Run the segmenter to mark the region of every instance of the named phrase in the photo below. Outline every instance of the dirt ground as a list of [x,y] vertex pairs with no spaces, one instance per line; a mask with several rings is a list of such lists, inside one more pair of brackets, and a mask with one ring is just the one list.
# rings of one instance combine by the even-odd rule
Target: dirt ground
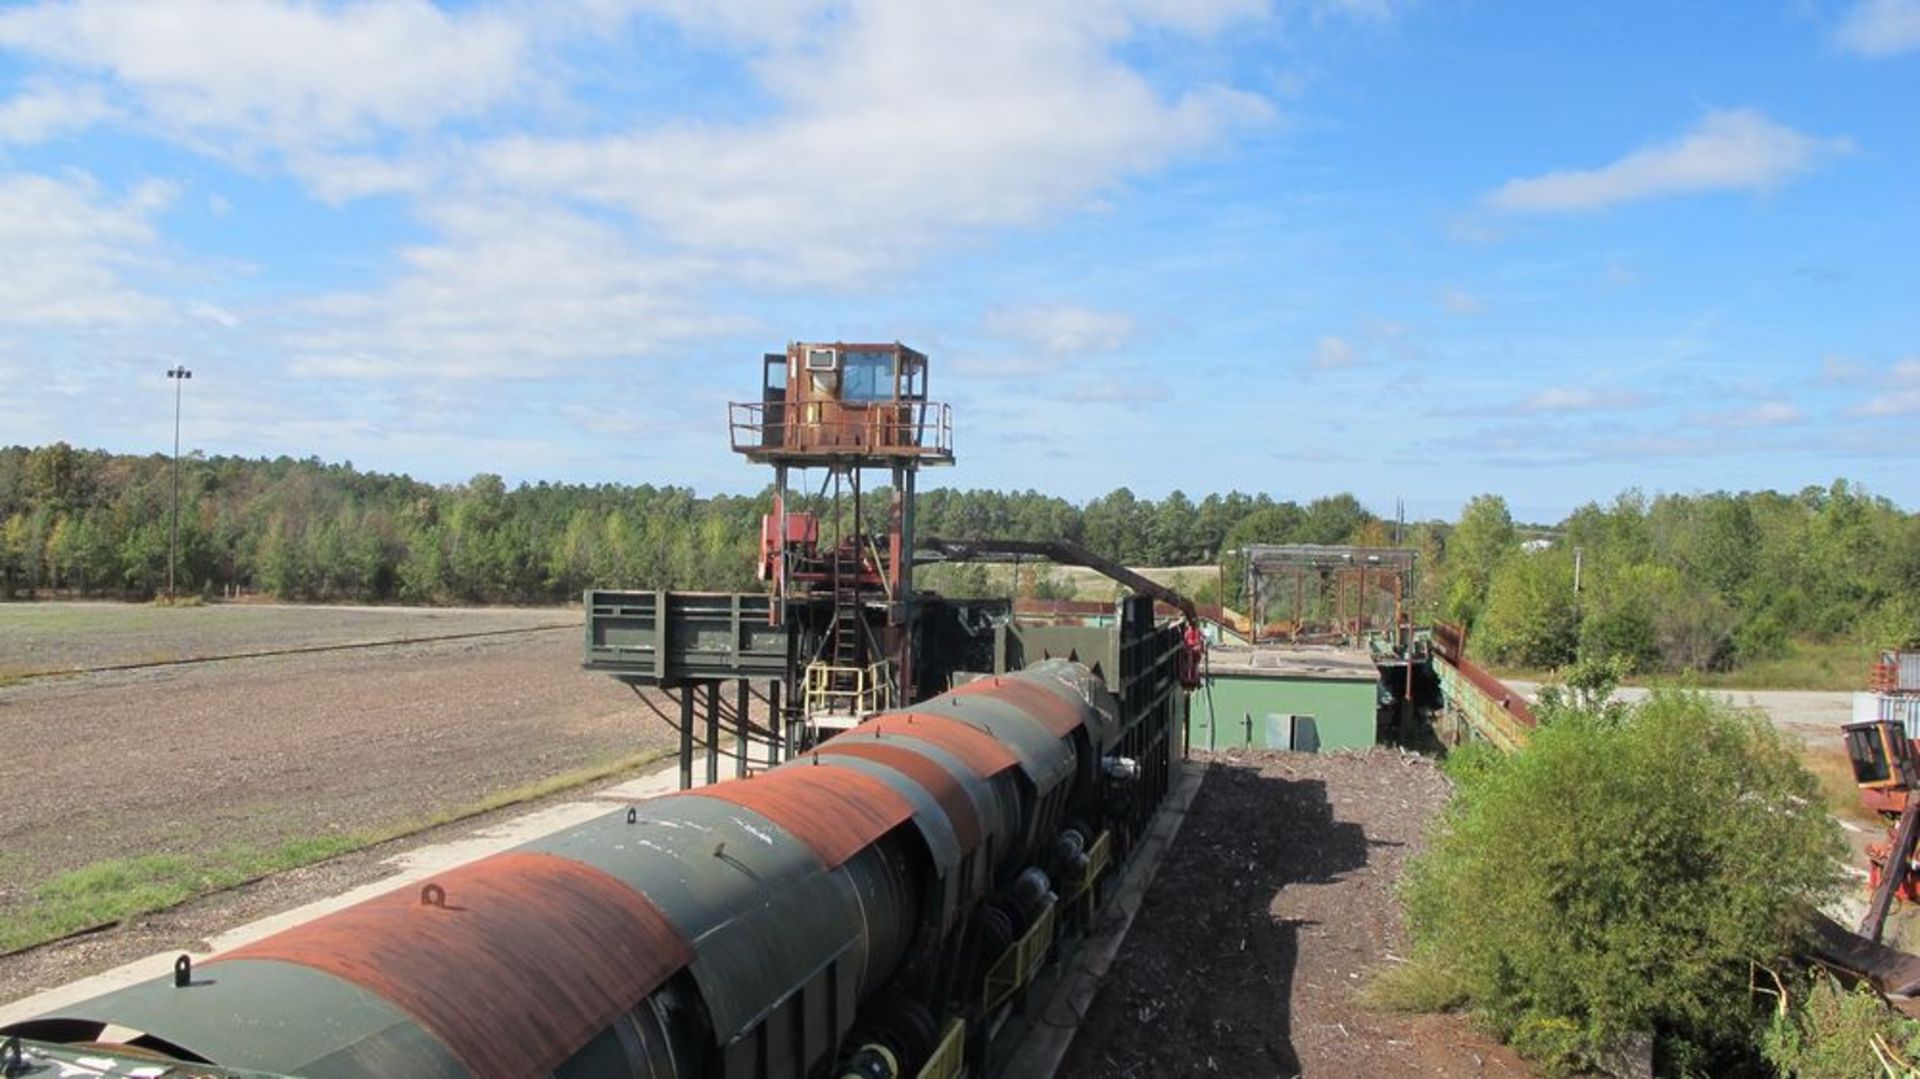
[[1526,1076],[1534,1073],[1510,1051],[1473,1029],[1462,1015],[1411,1016],[1369,1011],[1355,996],[1373,972],[1405,955],[1405,935],[1392,889],[1429,820],[1447,798],[1447,783],[1429,760],[1387,749],[1364,754],[1202,753],[1208,772],[1173,846],[1060,1072],[1062,1076],[1134,1079],[1161,1076]]
[[672,732],[618,681],[580,669],[581,640],[576,626],[470,639],[34,680],[0,690],[0,859],[0,923],[52,876],[100,863],[146,855],[241,849],[263,851],[317,836],[377,833],[469,808],[500,792],[674,742]]
[[566,791],[477,815],[207,895],[164,910],[134,917],[108,929],[78,935],[0,958],[0,1006],[160,952],[208,951],[209,939],[225,931],[393,876],[395,858],[412,849],[463,840],[554,803],[580,798],[580,791]]
[[111,602],[0,603],[0,676],[126,664],[166,662],[283,649],[336,646],[350,643],[517,630],[582,623],[580,610],[552,608],[454,608],[307,606],[249,602],[174,608]]

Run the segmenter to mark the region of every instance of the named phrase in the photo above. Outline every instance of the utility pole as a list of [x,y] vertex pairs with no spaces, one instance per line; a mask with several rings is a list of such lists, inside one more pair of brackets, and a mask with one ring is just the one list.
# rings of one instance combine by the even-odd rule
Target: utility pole
[[179,460],[181,392],[184,382],[192,377],[191,371],[180,364],[166,372],[168,378],[176,383],[176,402],[173,459],[172,464],[172,513],[168,573],[168,596],[170,600],[175,599],[175,577],[177,557],[180,489],[179,480]]

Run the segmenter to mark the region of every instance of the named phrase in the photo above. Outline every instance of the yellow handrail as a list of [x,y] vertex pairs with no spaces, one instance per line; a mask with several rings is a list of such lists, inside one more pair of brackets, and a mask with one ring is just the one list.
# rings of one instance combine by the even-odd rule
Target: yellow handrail
[[[862,716],[892,708],[894,703],[890,661],[884,660],[866,667],[838,666],[821,662],[812,663],[806,668],[804,709],[809,716],[819,714]],[[836,688],[836,679],[844,683]]]
[[963,1072],[964,1058],[964,1037],[965,1023],[957,1018],[948,1021],[938,1045],[915,1079],[959,1079]]
[[988,969],[983,990],[983,1010],[990,1012],[1028,983],[1039,970],[1052,943],[1055,924],[1056,906],[1050,903],[1035,920],[1032,926]]

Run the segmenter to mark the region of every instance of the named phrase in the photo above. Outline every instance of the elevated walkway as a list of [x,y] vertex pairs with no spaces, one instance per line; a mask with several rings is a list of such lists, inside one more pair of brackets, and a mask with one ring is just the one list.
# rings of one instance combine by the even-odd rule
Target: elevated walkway
[[1504,752],[1514,752],[1525,745],[1539,724],[1525,696],[1464,657],[1465,631],[1459,626],[1443,623],[1435,627],[1432,636],[1432,669],[1439,680],[1445,704],[1437,732],[1444,743],[1454,746],[1470,740],[1488,742]]

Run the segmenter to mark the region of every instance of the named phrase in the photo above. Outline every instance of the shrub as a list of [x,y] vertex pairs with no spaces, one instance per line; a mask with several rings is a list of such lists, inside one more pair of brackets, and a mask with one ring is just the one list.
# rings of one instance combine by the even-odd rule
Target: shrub
[[1893,1013],[1872,989],[1862,986],[1850,992],[1841,988],[1831,977],[1819,973],[1792,993],[1782,986],[1786,998],[1762,1040],[1765,1059],[1783,1075],[1804,1079],[1855,1079],[1866,1076],[1914,1074],[1913,1062],[1920,1059],[1920,1023]]
[[1809,773],[1766,721],[1698,694],[1661,693],[1610,718],[1564,707],[1524,751],[1499,761],[1477,754],[1466,768],[1450,769],[1458,789],[1426,852],[1411,864],[1403,893],[1419,962],[1436,963],[1456,976],[1474,1012],[1493,1029],[1553,1072],[1591,1067],[1629,1032],[1653,1030],[1668,1061],[1752,1052],[1763,1022],[1745,1002],[1751,962],[1772,963],[1793,950],[1805,911],[1837,889],[1844,846]]

